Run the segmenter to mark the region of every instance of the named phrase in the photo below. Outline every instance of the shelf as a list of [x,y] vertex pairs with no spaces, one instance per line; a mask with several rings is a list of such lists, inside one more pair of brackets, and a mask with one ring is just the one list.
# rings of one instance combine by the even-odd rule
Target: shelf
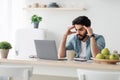
[[84,11],[88,9],[85,8],[23,8],[23,10],[46,10],[44,11],[51,10],[56,10],[69,11],[75,11],[73,10],[78,11]]

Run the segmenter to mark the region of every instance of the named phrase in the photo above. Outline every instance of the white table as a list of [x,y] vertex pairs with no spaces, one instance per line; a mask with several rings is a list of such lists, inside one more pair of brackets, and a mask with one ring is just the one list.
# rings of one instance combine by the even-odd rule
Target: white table
[[81,69],[91,69],[98,70],[102,70],[106,71],[104,70],[116,71],[120,71],[120,65],[118,64],[114,65],[106,64],[100,64],[89,62],[88,63],[86,62],[70,61],[59,61],[43,60],[37,60],[35,59],[25,60],[9,59],[0,59],[0,65],[30,65],[34,67],[33,72],[35,74],[43,75],[56,76],[66,77],[77,78],[77,73],[76,69],[80,68]]

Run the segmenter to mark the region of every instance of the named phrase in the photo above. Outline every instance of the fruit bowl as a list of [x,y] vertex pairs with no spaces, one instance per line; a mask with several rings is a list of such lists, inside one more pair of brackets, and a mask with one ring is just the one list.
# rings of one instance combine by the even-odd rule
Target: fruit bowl
[[94,62],[98,63],[109,64],[117,64],[115,63],[120,62],[120,60],[111,60],[105,59],[101,59],[91,58],[95,61]]

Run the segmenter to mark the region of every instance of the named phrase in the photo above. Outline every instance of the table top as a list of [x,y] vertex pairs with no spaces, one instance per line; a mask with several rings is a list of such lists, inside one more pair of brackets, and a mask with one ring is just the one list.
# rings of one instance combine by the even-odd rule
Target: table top
[[36,65],[43,65],[48,66],[63,67],[75,68],[88,69],[97,69],[101,70],[99,69],[104,70],[109,70],[120,71],[120,64],[119,63],[117,64],[103,64],[95,63],[95,62],[91,60],[86,62],[74,61],[63,61],[59,60],[61,61],[49,60],[42,60],[38,59],[40,60],[36,59],[0,59],[0,64],[21,64]]

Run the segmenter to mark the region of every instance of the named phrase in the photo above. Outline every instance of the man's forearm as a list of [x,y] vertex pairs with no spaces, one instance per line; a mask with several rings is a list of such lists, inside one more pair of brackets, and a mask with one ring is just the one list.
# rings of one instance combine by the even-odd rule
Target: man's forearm
[[59,47],[58,52],[58,58],[63,58],[65,55],[66,51],[65,44],[66,46],[67,35],[64,35]]
[[97,53],[101,52],[100,51],[94,38],[95,37],[91,37],[90,40],[90,42],[91,46],[90,44],[91,49],[92,57],[94,57],[98,54]]

